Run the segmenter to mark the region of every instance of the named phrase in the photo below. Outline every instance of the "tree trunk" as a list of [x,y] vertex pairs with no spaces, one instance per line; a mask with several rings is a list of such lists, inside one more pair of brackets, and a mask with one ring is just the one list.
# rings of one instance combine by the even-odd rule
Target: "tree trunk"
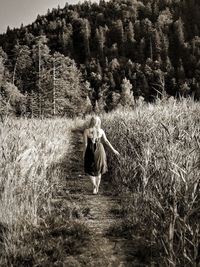
[[152,37],[150,35],[150,57],[152,61],[153,59],[153,54],[152,41]]
[[14,66],[13,75],[13,80],[12,81],[13,85],[14,85],[16,73],[17,67],[18,59],[20,55],[23,50],[22,48],[19,52],[19,54],[17,58]]
[[40,41],[39,43],[39,53],[38,51],[39,55],[39,65],[38,67],[39,71],[38,88],[39,92],[38,90],[39,100],[39,117],[41,117],[42,113],[42,102],[41,87],[41,54]]
[[53,116],[57,115],[56,114],[56,80],[55,73],[56,75],[55,64],[55,60],[53,60]]

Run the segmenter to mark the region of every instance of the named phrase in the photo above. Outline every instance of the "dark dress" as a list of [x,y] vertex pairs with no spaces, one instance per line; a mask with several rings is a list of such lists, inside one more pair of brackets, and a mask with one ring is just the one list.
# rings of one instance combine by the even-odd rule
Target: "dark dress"
[[106,155],[103,144],[101,142],[101,138],[98,138],[95,143],[93,143],[91,138],[88,137],[87,142],[87,147],[85,152],[84,161],[84,169],[85,173],[91,176],[97,176],[101,174],[104,174],[107,170],[107,162]]

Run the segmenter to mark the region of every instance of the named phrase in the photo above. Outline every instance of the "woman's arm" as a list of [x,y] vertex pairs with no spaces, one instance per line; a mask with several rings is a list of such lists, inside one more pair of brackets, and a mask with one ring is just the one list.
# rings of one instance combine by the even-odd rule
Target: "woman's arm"
[[83,158],[84,160],[85,153],[86,147],[87,149],[87,134],[88,130],[86,129],[85,128],[83,135]]
[[102,130],[103,132],[102,136],[103,136],[104,141],[111,149],[114,153],[115,154],[119,156],[120,155],[118,151],[115,149],[114,148],[109,141],[106,136],[105,132]]
[[83,135],[83,160],[84,158],[85,153],[87,146],[87,129],[85,129]]

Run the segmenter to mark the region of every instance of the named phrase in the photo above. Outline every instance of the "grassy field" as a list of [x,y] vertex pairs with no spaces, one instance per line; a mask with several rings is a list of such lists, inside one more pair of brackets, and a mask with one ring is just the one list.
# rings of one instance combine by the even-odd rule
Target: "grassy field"
[[[108,178],[115,189],[115,194],[120,196],[122,200],[118,211],[125,216],[124,223],[111,231],[112,235],[128,236],[133,242],[138,244],[139,252],[147,264],[160,262],[161,266],[198,266],[199,258],[199,234],[200,194],[199,190],[200,168],[200,105],[190,99],[180,101],[170,100],[159,100],[156,104],[140,105],[134,111],[120,110],[107,114],[102,115],[103,126],[111,143],[121,153],[119,158],[114,155],[107,149],[109,169]],[[80,252],[79,241],[89,244],[89,233],[86,227],[73,221],[73,204],[65,197],[65,209],[52,205],[52,200],[64,190],[64,183],[73,168],[78,171],[82,172],[80,160],[81,154],[79,137],[85,121],[78,119],[74,121],[65,119],[32,120],[24,119],[6,119],[0,126],[1,161],[0,176],[0,244],[2,253],[0,262],[0,266],[47,266],[52,257],[63,262],[66,255]],[[71,128],[79,129],[79,134],[71,138]],[[62,236],[68,237],[63,241]]]

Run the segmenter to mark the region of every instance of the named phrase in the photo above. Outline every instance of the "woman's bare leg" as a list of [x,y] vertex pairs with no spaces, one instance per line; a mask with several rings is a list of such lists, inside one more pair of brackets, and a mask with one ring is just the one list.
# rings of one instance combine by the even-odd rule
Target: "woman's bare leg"
[[98,175],[96,181],[97,189],[97,193],[98,193],[101,180],[101,175],[102,174]]
[[97,193],[97,189],[96,178],[95,176],[89,176],[93,186],[93,194],[96,194]]

